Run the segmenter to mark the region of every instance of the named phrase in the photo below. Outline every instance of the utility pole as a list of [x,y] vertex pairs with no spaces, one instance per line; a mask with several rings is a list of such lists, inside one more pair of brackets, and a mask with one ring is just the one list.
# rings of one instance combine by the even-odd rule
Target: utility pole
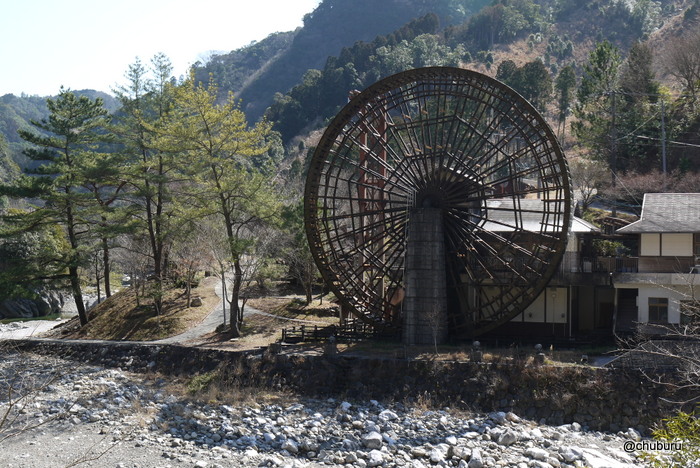
[[[612,91],[612,111],[611,134],[610,154],[611,164],[610,162],[611,170],[611,185],[613,189],[613,193],[616,186],[617,155],[617,143],[616,120],[616,91]],[[616,206],[613,202],[612,213],[612,217],[617,217],[617,212]]]
[[666,153],[666,139],[665,116],[665,102],[662,96],[661,101],[661,139],[662,161],[662,169],[664,180],[664,190],[666,183],[667,166]]

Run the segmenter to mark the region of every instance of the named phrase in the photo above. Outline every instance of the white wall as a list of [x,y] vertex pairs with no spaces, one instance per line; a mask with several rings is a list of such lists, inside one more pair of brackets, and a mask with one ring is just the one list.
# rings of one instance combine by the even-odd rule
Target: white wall
[[641,233],[640,256],[693,256],[693,233]]
[[656,233],[641,233],[640,252],[640,256],[660,256],[660,234]]
[[525,309],[524,314],[524,322],[545,322],[545,306],[544,293],[545,292],[541,293],[529,307]]
[[661,256],[693,256],[693,233],[663,233],[661,236]]
[[568,288],[547,287],[524,312],[523,314],[517,316],[513,321],[518,321],[546,323],[566,323],[568,315]]
[[568,288],[548,288],[544,291],[548,294],[547,301],[547,321],[554,323],[566,323],[568,315]]
[[638,304],[638,321],[644,323],[649,321],[649,297],[668,298],[668,322],[676,324],[680,323],[680,301],[690,299],[689,292],[689,288],[677,289],[666,287],[643,285],[639,285]]

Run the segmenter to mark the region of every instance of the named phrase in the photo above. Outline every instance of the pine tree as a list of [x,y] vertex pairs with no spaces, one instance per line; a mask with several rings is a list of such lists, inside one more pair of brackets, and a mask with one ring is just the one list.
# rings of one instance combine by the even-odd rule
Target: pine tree
[[608,162],[614,175],[617,170],[617,133],[617,126],[619,90],[619,74],[622,61],[619,50],[608,41],[603,41],[590,53],[588,62],[584,67],[583,75],[577,94],[577,103],[574,108],[574,113],[578,120],[572,124],[572,130],[581,143],[588,148],[596,159]]
[[191,78],[176,89],[174,111],[169,117],[167,126],[163,126],[161,144],[167,149],[180,152],[190,171],[190,179],[196,181],[187,206],[199,212],[195,216],[215,215],[222,223],[227,236],[230,258],[233,268],[232,296],[229,301],[232,319],[231,324],[235,335],[242,322],[242,311],[238,304],[244,275],[242,260],[255,242],[253,229],[256,225],[273,221],[277,215],[277,201],[272,193],[270,180],[258,171],[252,163],[252,158],[267,151],[265,140],[270,128],[264,121],[250,128],[243,114],[232,94],[222,104],[217,103],[218,87],[211,81],[208,86],[197,84]]
[[89,224],[93,206],[90,195],[82,188],[84,169],[97,154],[97,145],[104,137],[104,129],[108,121],[108,114],[101,99],[91,100],[87,97],[75,95],[72,91],[61,88],[58,97],[46,100],[50,115],[46,119],[31,122],[37,131],[20,130],[20,136],[33,146],[23,152],[26,156],[40,164],[34,169],[28,170],[29,176],[25,175],[13,186],[3,187],[2,193],[16,197],[28,197],[40,201],[33,210],[10,218],[16,232],[29,232],[39,230],[42,226],[59,225],[64,229],[67,245],[61,260],[67,272],[81,324],[87,324],[88,318],[83,298],[80,277],[80,268],[84,265],[89,244]]
[[559,138],[562,139],[566,125],[566,118],[570,112],[571,108],[571,103],[576,84],[576,76],[572,65],[568,65],[560,70],[555,83],[555,87],[557,91],[558,125],[559,123]]
[[174,213],[172,187],[178,176],[178,164],[172,152],[164,151],[158,144],[158,133],[172,107],[171,64],[166,56],[159,54],[152,59],[152,70],[148,70],[138,59],[127,71],[128,84],[117,90],[117,97],[122,104],[119,121],[112,129],[123,148],[128,184],[129,198],[135,218],[148,240],[153,271],[152,295],[156,314],[161,314],[163,286],[167,275],[167,252],[175,231],[172,221]]

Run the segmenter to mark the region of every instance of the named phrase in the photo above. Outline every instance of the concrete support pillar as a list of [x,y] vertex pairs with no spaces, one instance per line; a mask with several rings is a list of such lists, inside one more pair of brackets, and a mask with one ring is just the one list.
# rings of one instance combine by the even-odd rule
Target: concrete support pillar
[[407,345],[423,345],[437,343],[444,343],[447,337],[447,316],[445,252],[442,214],[440,209],[430,207],[415,208],[410,217],[407,240],[405,277],[406,293],[403,308],[403,342]]

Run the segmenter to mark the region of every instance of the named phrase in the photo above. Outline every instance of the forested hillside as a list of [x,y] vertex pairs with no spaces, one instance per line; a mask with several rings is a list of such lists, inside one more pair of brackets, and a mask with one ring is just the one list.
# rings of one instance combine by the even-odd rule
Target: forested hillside
[[[39,121],[49,115],[46,103],[46,97],[34,96],[17,96],[9,94],[0,97],[0,181],[6,181],[14,177],[18,172],[17,165],[24,168],[29,162],[22,152],[27,146],[26,142],[19,135],[20,130],[31,128],[30,121]],[[104,92],[92,90],[75,91],[77,95],[82,95],[93,99],[98,97],[104,100],[106,109],[111,112],[116,111],[118,106],[115,98]]]
[[[345,101],[349,89],[362,89],[384,76],[414,67],[437,65],[465,66],[495,76],[501,63],[508,62],[499,77],[515,88],[544,111],[552,101],[553,83],[560,70],[569,64],[579,80],[582,72],[582,65],[597,42],[607,40],[614,44],[624,56],[636,41],[643,40],[679,12],[677,4],[669,2],[664,9],[659,3],[645,1],[626,3],[612,1],[580,2],[514,0],[506,2],[494,2],[459,24],[444,26],[435,14],[416,19],[391,34],[378,36],[369,42],[359,41],[327,59],[322,69],[307,71],[300,82],[284,95],[277,94],[267,116],[287,141],[314,121],[320,122],[332,116]],[[524,73],[506,76],[508,66],[526,66]]]
[[[489,0],[382,0],[324,0],[316,9],[304,17],[304,26],[295,32],[290,44],[280,43],[281,49],[277,55],[267,48],[270,38],[251,46],[245,56],[260,54],[260,49],[268,49],[268,53],[261,56],[266,57],[257,70],[252,70],[256,75],[251,81],[232,80],[219,74],[218,70],[239,70],[241,52],[215,57],[196,71],[200,79],[212,73],[221,86],[222,91],[234,91],[242,99],[248,119],[256,120],[263,114],[277,92],[285,93],[300,81],[308,69],[321,69],[329,56],[338,55],[342,48],[351,46],[358,41],[372,41],[376,36],[389,34],[414,19],[429,13],[435,13],[440,19],[442,26],[459,23],[481,9]],[[273,36],[274,41],[281,39]]]

